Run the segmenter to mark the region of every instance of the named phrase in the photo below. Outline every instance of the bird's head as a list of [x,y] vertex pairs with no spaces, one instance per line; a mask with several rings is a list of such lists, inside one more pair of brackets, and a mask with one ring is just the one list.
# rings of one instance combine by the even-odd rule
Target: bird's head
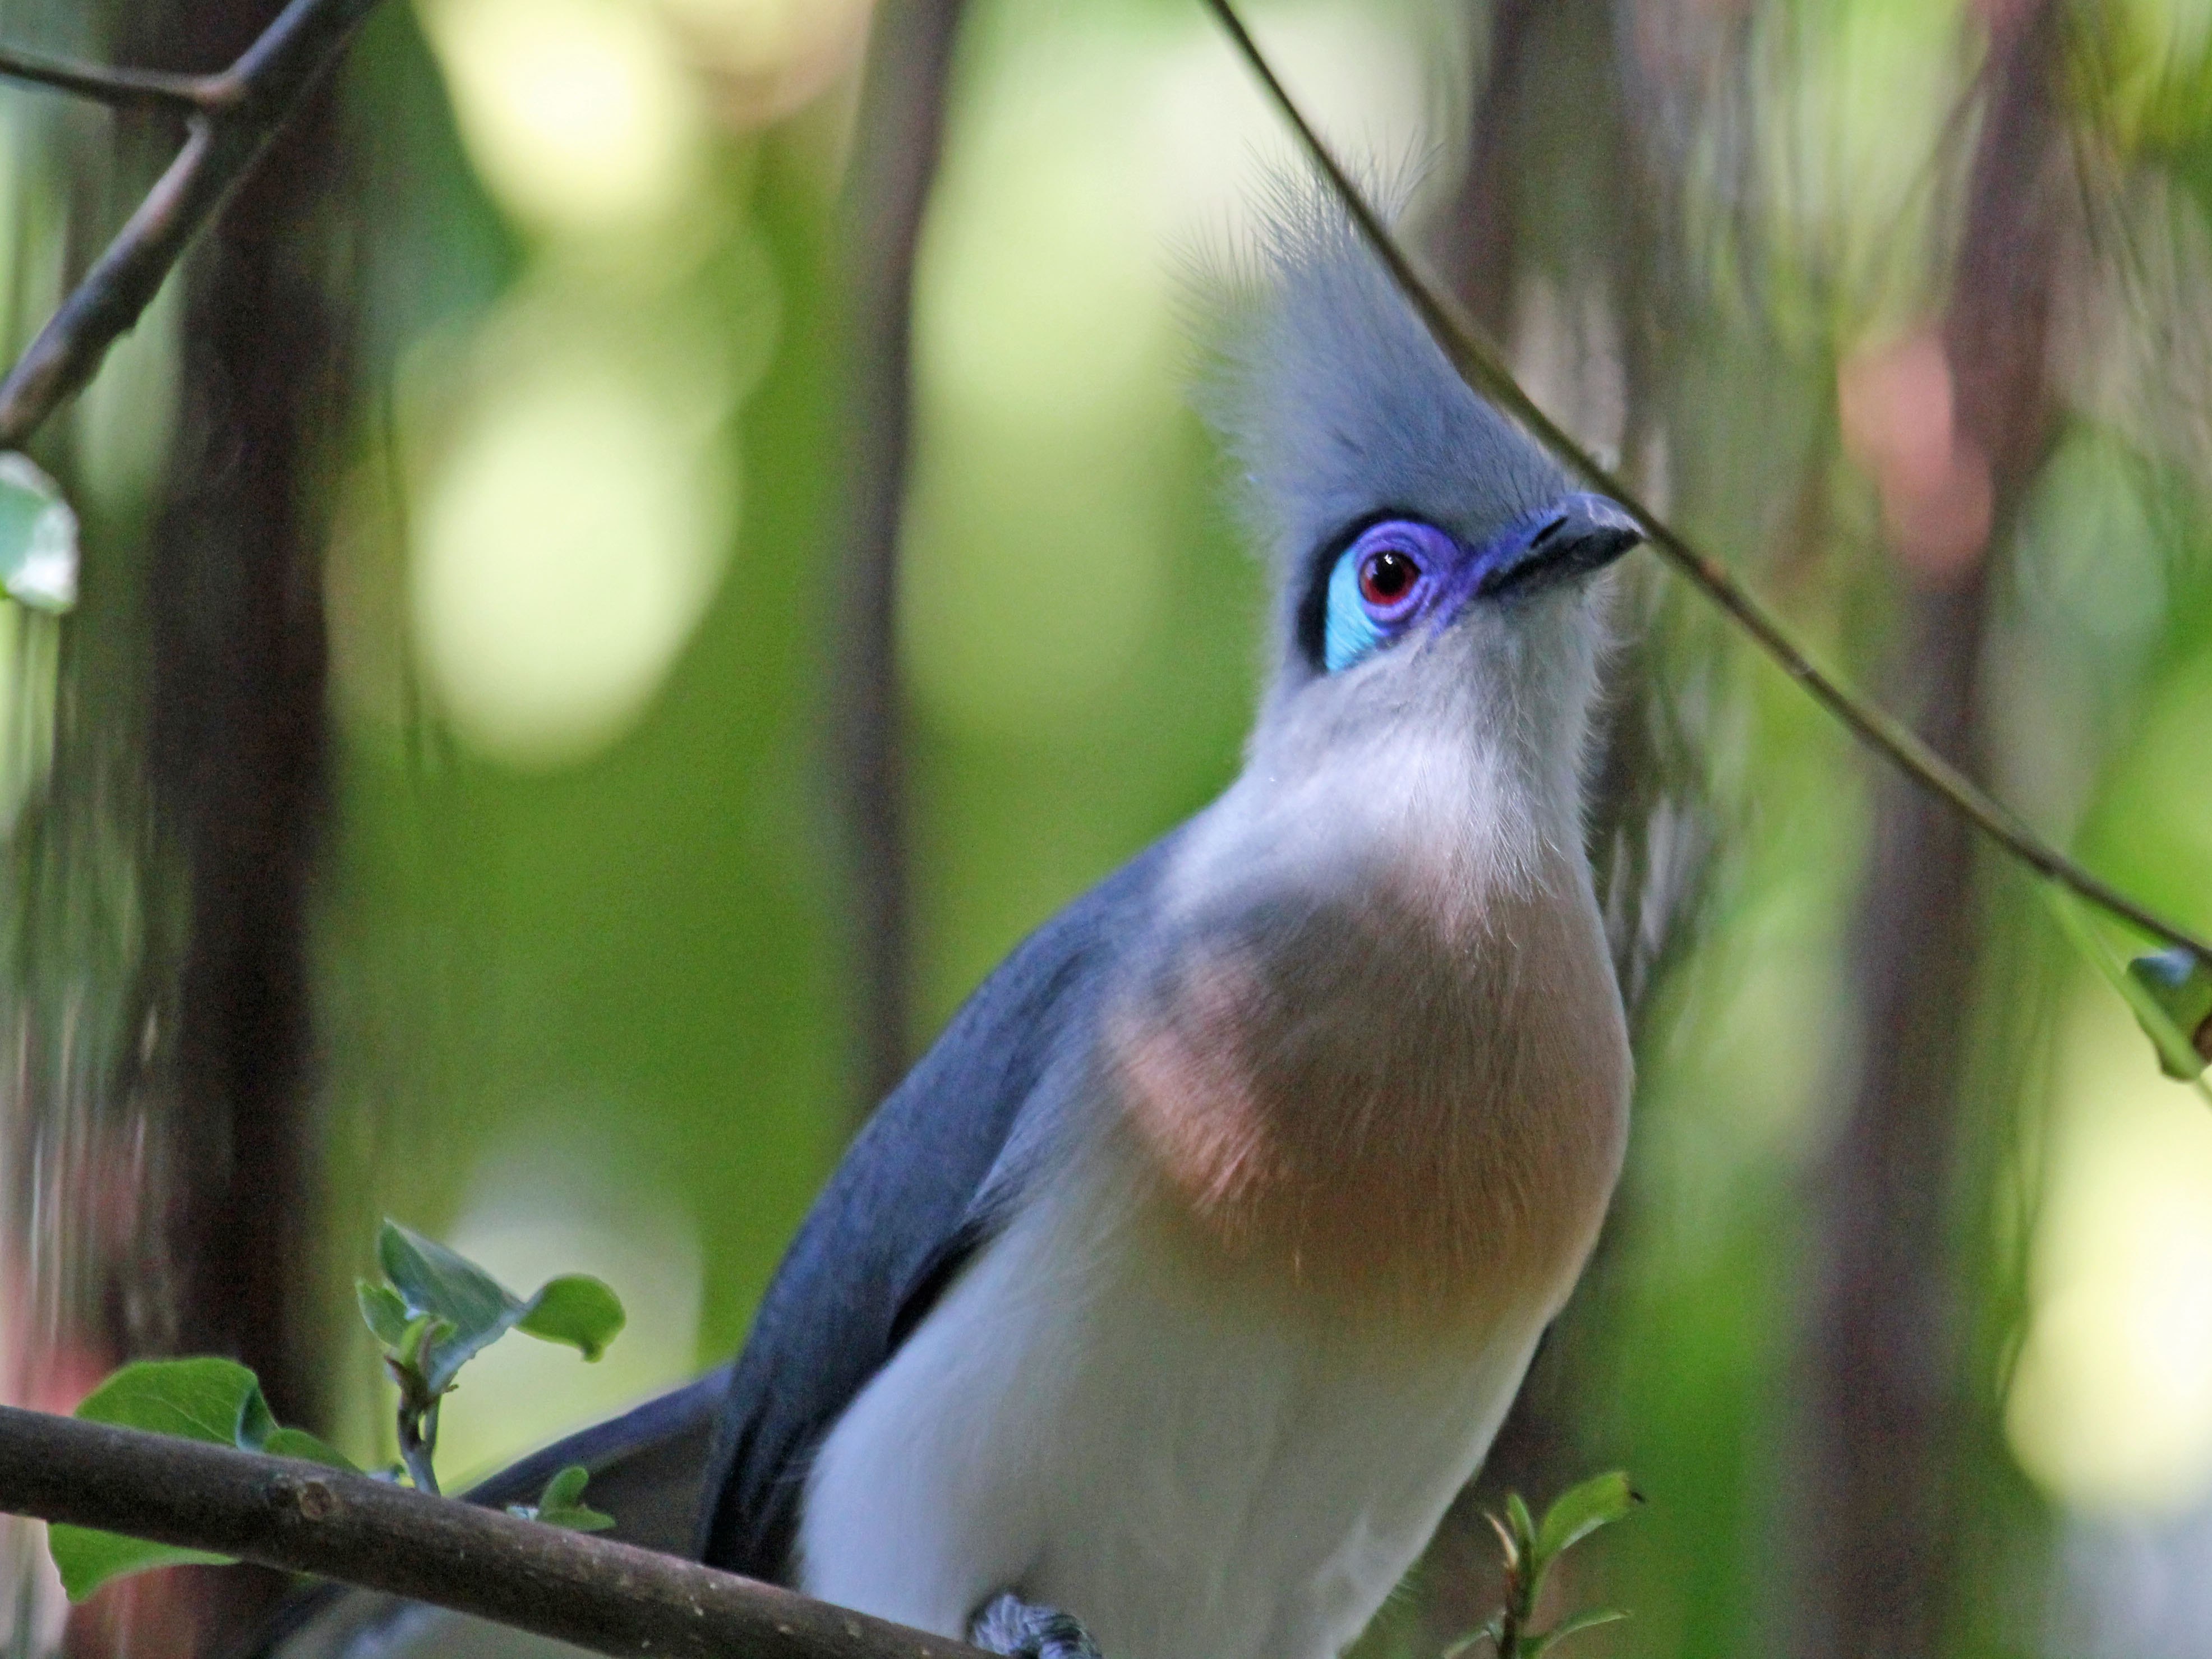
[[1591,579],[1640,538],[1631,518],[1613,502],[1578,489],[1532,438],[1464,385],[1343,215],[1313,190],[1279,190],[1253,303],[1231,333],[1224,389],[1214,411],[1245,476],[1252,513],[1273,559],[1278,593],[1278,672],[1253,742],[1255,751],[1373,747],[1395,735],[1469,743],[1550,794],[1574,797],[1606,627]]

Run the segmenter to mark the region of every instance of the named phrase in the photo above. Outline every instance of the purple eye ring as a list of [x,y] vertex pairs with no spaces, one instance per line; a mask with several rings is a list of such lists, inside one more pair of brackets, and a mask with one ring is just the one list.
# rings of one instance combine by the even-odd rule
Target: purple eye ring
[[1405,622],[1422,607],[1433,590],[1434,580],[1443,564],[1443,532],[1415,520],[1389,520],[1372,526],[1355,541],[1351,557],[1361,605],[1376,625],[1389,626]]
[[1344,547],[1331,567],[1324,592],[1318,655],[1327,672],[1335,672],[1358,665],[1434,609],[1459,560],[1457,544],[1443,531],[1418,520],[1395,518],[1374,521]]

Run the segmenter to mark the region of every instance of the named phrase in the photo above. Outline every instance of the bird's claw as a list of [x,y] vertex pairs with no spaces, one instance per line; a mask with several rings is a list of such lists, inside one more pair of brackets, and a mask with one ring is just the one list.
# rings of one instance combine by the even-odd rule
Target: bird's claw
[[969,1638],[974,1645],[1012,1659],[1103,1659],[1098,1647],[1085,1628],[1073,1616],[1058,1609],[1027,1603],[1012,1593],[1003,1593],[986,1602],[971,1621]]

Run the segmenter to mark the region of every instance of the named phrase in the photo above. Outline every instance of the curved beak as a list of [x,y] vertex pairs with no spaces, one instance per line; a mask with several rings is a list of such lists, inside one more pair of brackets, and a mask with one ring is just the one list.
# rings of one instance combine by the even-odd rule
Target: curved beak
[[1501,535],[1481,553],[1474,592],[1479,598],[1530,591],[1570,578],[1588,575],[1612,562],[1644,539],[1641,530],[1624,509],[1603,495],[1578,491],[1564,496]]

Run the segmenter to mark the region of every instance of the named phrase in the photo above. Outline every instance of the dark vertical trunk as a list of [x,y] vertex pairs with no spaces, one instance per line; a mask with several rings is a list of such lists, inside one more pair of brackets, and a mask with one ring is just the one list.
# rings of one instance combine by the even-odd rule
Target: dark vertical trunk
[[[332,412],[344,410],[342,335],[329,293],[331,203],[338,174],[334,102],[326,89],[301,112],[199,249],[188,276],[179,437],[149,562],[153,669],[148,742],[158,823],[175,842],[190,886],[189,933],[176,993],[173,1084],[180,1165],[178,1256],[185,1265],[180,1339],[190,1347],[234,1354],[258,1371],[280,1417],[313,1418],[319,1407],[295,1319],[301,1265],[307,1258],[313,1188],[306,1140],[312,1074],[307,912],[325,799],[325,653],[317,482]],[[173,61],[213,65],[234,58],[276,13],[272,0],[197,4],[177,20],[186,39]]]
[[[1959,1102],[1983,939],[1970,832],[1919,790],[1887,775],[1880,787],[1868,891],[1857,928],[1862,1059],[1853,1099],[1821,1185],[1821,1274],[1810,1313],[1808,1468],[1797,1534],[1807,1587],[1796,1608],[1796,1650],[1808,1659],[1871,1654],[1908,1659],[1943,1648],[1955,1568],[1949,1470],[1965,1401],[1953,1232],[1962,1120]],[[2003,545],[2049,441],[2051,407],[2044,374],[2058,119],[2053,103],[2060,28],[2056,7],[2016,14],[1985,69],[1987,111],[1968,187],[1968,216],[1942,337],[1954,386],[1954,444],[1987,464],[1992,508],[1984,544],[1922,583],[1909,604],[1907,673],[1923,739],[1971,775],[1978,771],[1984,729],[1978,696],[1991,550]]]
[[[1803,1496],[1808,1577],[1800,1651],[1808,1656],[1932,1654],[1940,1649],[1951,1575],[1945,1473],[1955,1437],[1958,1316],[1948,1249],[1964,1016],[1973,994],[1980,936],[1972,846],[1960,823],[1905,783],[1885,781],[1881,792],[1865,906],[1857,924],[1863,1060],[1850,1113],[1825,1174],[1821,1229],[1828,1265],[1814,1313],[1811,1477]],[[1975,700],[1986,583],[1978,571],[1960,587],[1916,599],[1911,637],[1921,737],[1970,775],[1978,769],[1980,720]]]
[[[137,584],[145,701],[129,793],[149,827],[137,851],[148,899],[131,1002],[144,1016],[109,1088],[129,1097],[137,1154],[136,1241],[109,1265],[112,1357],[163,1351],[230,1354],[256,1370],[280,1419],[314,1424],[322,1411],[300,1320],[316,1207],[308,1142],[312,1082],[308,909],[324,802],[325,726],[318,467],[343,410],[342,332],[329,290],[337,122],[327,88],[307,105],[193,254],[185,271],[175,440]],[[71,1654],[208,1651],[283,1588],[278,1575],[239,1569],[167,1576],[109,1591],[70,1619]],[[231,62],[278,12],[277,0],[208,0],[126,18],[118,47],[134,61],[209,70]]]
[[908,1060],[909,915],[902,723],[896,645],[897,565],[910,434],[910,345],[913,278],[917,241],[936,164],[961,0],[912,0],[879,9],[874,22],[847,199],[848,418],[846,468],[845,580],[835,738],[848,830],[855,925],[855,1009],[861,1035],[861,1100],[870,1107],[902,1076]]

